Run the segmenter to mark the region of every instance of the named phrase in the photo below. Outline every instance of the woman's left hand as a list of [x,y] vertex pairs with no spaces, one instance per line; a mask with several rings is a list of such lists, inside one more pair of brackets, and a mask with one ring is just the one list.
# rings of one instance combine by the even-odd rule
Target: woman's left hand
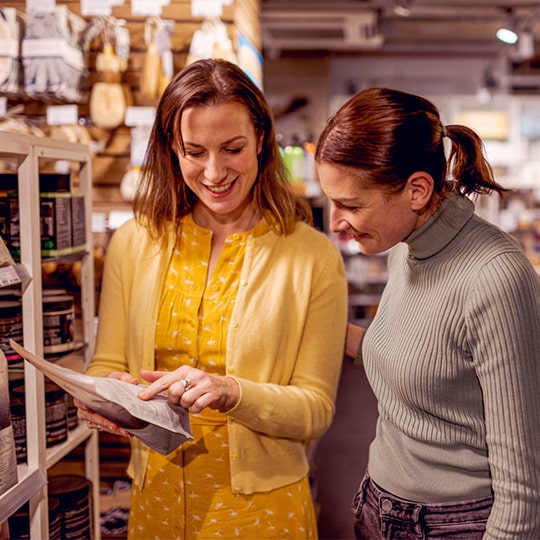
[[141,370],[141,376],[152,384],[138,393],[138,397],[144,400],[149,400],[162,391],[168,391],[168,398],[171,403],[188,408],[194,413],[198,413],[207,407],[225,412],[233,408],[238,402],[240,398],[240,387],[235,379],[225,376],[212,375],[200,370],[186,366],[183,366],[172,372]]

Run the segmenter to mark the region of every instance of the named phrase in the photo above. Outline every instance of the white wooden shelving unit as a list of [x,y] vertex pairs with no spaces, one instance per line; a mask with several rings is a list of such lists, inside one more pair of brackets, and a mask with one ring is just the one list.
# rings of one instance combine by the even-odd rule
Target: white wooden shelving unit
[[[79,172],[79,191],[85,195],[86,247],[79,257],[82,264],[81,287],[82,336],[84,343],[84,360],[86,366],[93,352],[94,336],[95,293],[91,233],[92,187],[91,154],[88,146],[38,137],[7,133],[0,133],[0,160],[15,160],[17,164],[21,246],[21,262],[26,268],[32,279],[22,295],[24,347],[39,356],[43,356],[42,297],[39,188],[40,163],[44,160],[65,161],[78,164]],[[30,540],[43,540],[48,538],[48,507],[47,474],[48,470],[81,444],[85,443],[85,474],[92,481],[93,540],[100,540],[99,499],[99,456],[98,433],[81,424],[69,432],[67,442],[46,448],[46,424],[43,375],[25,361],[24,376],[26,396],[27,463],[18,467],[18,483],[0,497],[0,523],[4,522],[25,503],[29,502],[30,530]]]

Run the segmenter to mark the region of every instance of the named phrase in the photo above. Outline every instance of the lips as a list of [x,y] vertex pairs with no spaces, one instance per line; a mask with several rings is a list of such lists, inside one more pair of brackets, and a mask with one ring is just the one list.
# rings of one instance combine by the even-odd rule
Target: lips
[[205,185],[205,188],[212,193],[216,195],[222,195],[228,192],[232,187],[235,184],[236,180],[233,181],[229,183],[217,186],[213,186]]

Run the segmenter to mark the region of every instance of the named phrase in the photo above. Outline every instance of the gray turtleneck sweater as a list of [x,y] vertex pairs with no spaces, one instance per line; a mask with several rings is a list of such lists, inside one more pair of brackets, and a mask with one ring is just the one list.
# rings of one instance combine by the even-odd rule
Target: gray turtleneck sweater
[[452,193],[433,217],[390,252],[388,262],[389,277],[375,318],[365,334],[359,355],[378,401],[379,415],[375,439],[370,448],[368,469],[374,481],[389,492],[404,498],[421,502],[450,502],[495,495],[485,538],[496,539],[518,538],[539,540],[540,536],[540,279],[518,244],[511,237],[474,214],[474,205],[468,198]]

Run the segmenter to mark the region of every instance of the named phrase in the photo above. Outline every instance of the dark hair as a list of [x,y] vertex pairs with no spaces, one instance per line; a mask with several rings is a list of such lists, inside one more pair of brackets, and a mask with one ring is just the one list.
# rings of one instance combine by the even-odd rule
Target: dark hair
[[219,59],[203,59],[190,64],[179,72],[167,87],[160,99],[142,167],[141,179],[134,201],[135,214],[139,219],[144,216],[144,222],[153,237],[165,242],[170,226],[192,210],[197,198],[184,181],[177,156],[177,149],[184,146],[180,129],[182,114],[187,108],[236,102],[246,107],[252,120],[257,135],[262,137],[258,176],[253,188],[253,199],[261,214],[266,216],[271,227],[280,234],[287,234],[292,231],[296,222],[302,220],[312,224],[312,212],[307,202],[294,194],[288,181],[276,138],[272,113],[263,94],[242,69],[230,62]]
[[[507,190],[494,181],[493,170],[483,155],[483,144],[479,136],[470,128],[460,125],[443,126],[438,109],[426,98],[387,88],[371,88],[359,92],[347,101],[328,122],[318,141],[315,157],[317,162],[327,162],[361,169],[370,183],[379,186],[386,186],[389,191],[400,191],[412,173],[423,170],[434,178],[434,195],[456,190],[464,194],[497,192],[501,194]],[[443,141],[445,135],[451,142],[450,156],[446,159]]]

